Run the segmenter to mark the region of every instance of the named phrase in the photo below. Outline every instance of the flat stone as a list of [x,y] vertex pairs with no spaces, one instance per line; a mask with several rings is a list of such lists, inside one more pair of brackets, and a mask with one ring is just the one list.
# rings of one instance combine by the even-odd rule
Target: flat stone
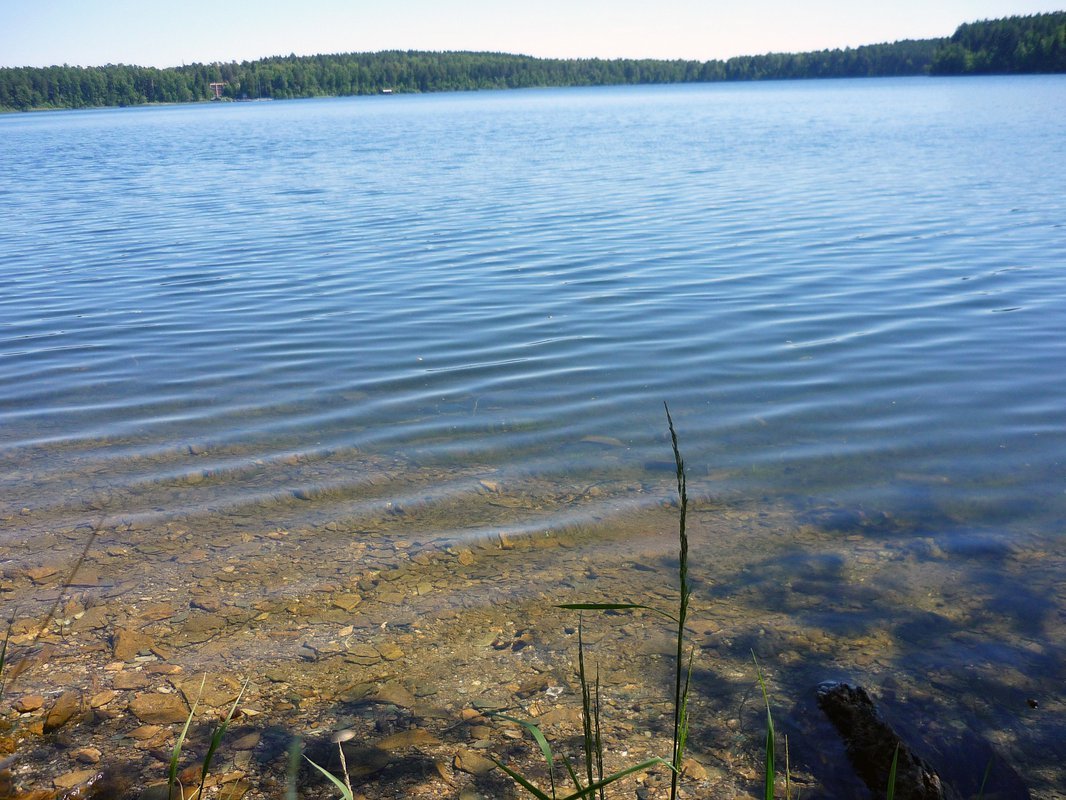
[[113,655],[117,661],[129,661],[141,652],[149,650],[152,644],[152,639],[145,634],[126,628],[117,629],[112,638]]
[[90,707],[95,709],[105,706],[117,697],[119,693],[113,690],[104,690],[94,695],[93,696],[90,701]]
[[221,675],[208,675],[205,681],[202,676],[193,676],[173,682],[183,694],[187,703],[191,705],[199,700],[200,705],[215,708],[232,705],[240,694],[241,684],[237,681],[230,677]]
[[390,704],[405,708],[409,708],[416,703],[416,699],[412,693],[405,687],[397,681],[389,681],[381,686],[374,694],[369,697],[373,702],[385,704]]
[[38,694],[33,694],[20,697],[14,704],[14,708],[21,713],[28,713],[42,708],[44,704],[44,697]]
[[454,767],[459,770],[477,776],[482,776],[487,774],[498,767],[496,763],[490,759],[472,750],[466,749],[461,749],[455,756],[453,763]]
[[189,709],[179,696],[173,694],[151,693],[137,694],[130,702],[130,711],[142,722],[155,725],[165,725],[184,722],[189,714]]
[[393,643],[385,643],[378,646],[377,650],[386,661],[395,661],[400,659],[404,656],[404,652],[400,647]]
[[345,611],[350,613],[362,603],[362,598],[359,594],[353,593],[339,595],[332,600],[332,605]]
[[25,574],[35,583],[41,583],[46,582],[48,578],[57,575],[59,568],[49,565],[28,569]]
[[92,778],[97,775],[97,770],[93,769],[82,769],[73,771],[57,777],[53,779],[53,783],[56,788],[63,790],[68,790],[88,782]]
[[147,676],[142,673],[131,671],[124,671],[115,674],[113,681],[113,686],[118,690],[131,690],[142,689],[148,686],[150,682]]

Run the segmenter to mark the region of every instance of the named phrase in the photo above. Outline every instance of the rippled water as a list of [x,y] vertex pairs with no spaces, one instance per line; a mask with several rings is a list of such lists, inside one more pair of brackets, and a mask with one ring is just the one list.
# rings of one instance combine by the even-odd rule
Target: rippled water
[[[764,575],[823,587],[846,578],[818,550],[859,536],[919,559],[972,565],[949,576],[995,595],[961,627],[1038,618],[1025,633],[1051,676],[1065,601],[1050,564],[1061,564],[1066,503],[1066,345],[1066,78],[1030,77],[813,82],[496,92],[47,113],[0,117],[0,539],[10,563],[36,564],[60,536],[88,527],[111,531],[112,542],[179,521],[202,540],[234,530],[300,528],[451,542],[570,529],[657,505],[669,494],[671,465],[662,402],[673,409],[694,489],[708,499],[788,507],[796,527],[825,533],[803,557],[767,548],[753,578],[725,580],[737,593],[759,590]],[[817,624],[838,628],[885,597],[847,596],[853,610],[824,611]],[[904,608],[926,590],[901,576],[896,598]],[[953,642],[945,659],[976,659],[973,642]],[[1014,590],[1034,580],[1029,606]]]

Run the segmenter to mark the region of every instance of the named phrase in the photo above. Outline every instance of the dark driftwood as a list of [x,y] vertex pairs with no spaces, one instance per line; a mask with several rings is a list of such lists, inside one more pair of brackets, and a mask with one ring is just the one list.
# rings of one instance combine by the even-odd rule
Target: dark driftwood
[[843,739],[848,757],[854,769],[876,798],[885,798],[892,758],[898,747],[898,754],[895,795],[898,800],[952,800],[957,796],[944,786],[935,770],[911,750],[885,721],[867,692],[861,687],[853,687],[843,683],[822,684],[818,690],[818,704],[833,724]]

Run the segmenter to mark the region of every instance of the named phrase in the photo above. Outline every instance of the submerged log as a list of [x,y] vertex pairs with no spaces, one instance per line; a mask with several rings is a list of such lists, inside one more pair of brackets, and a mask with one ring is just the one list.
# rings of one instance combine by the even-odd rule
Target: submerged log
[[957,796],[944,786],[935,770],[917,755],[911,749],[885,721],[867,692],[861,687],[853,687],[845,683],[828,683],[820,685],[817,693],[819,706],[833,724],[843,740],[848,757],[854,769],[876,798],[885,797],[892,760],[898,749],[895,796],[899,800],[951,800]]

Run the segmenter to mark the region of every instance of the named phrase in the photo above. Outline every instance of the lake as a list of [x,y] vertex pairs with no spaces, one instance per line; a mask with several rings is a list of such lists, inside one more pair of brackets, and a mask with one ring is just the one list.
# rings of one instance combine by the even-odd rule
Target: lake
[[[671,570],[673,464],[663,402],[675,421],[697,512],[693,570],[709,627],[699,645],[750,687],[749,650],[756,650],[788,705],[824,677],[849,676],[896,699],[898,716],[924,731],[920,708],[954,731],[985,740],[1041,796],[1053,797],[1064,758],[1066,439],[1066,80],[1063,76],[853,80],[516,91],[52,112],[0,117],[0,511],[5,605],[36,619],[59,598],[51,635],[72,654],[129,626],[175,643],[169,653],[189,671],[216,663],[253,676],[285,662],[290,684],[329,659],[345,614],[366,639],[393,624],[412,659],[422,619],[439,623],[437,683],[461,661],[446,645],[470,613],[490,631],[557,598],[660,590]],[[196,641],[197,619],[219,616],[213,635]],[[88,544],[83,570],[65,590],[63,578]],[[106,609],[97,627],[77,625],[91,608]],[[721,749],[714,723],[696,747]],[[707,690],[705,716],[726,719]],[[24,623],[14,641],[30,642],[33,625]]]

